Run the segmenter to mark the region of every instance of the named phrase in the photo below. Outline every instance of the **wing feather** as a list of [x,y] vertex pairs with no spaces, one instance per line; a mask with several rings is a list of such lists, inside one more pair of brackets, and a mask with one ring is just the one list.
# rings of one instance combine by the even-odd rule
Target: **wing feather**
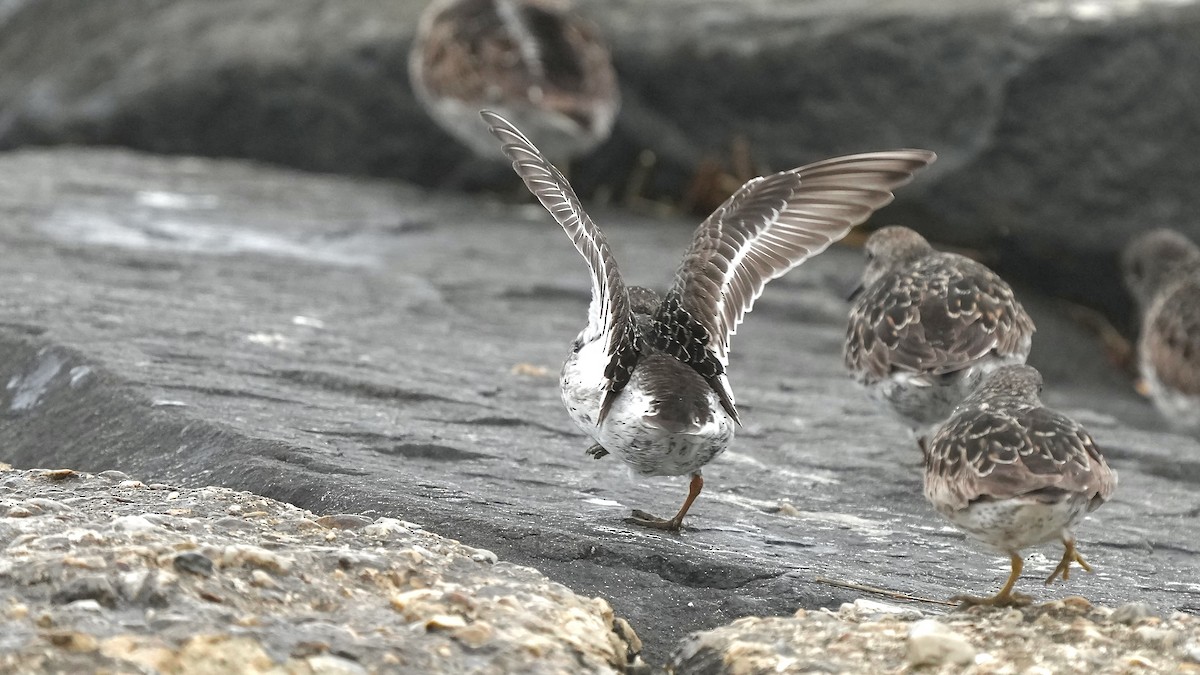
[[584,210],[581,202],[566,179],[518,129],[498,114],[485,110],[480,113],[493,135],[501,141],[503,152],[511,159],[514,170],[522,179],[531,192],[563,228],[591,269],[592,295],[587,326],[578,338],[580,346],[598,339],[605,339],[605,353],[611,358],[605,372],[607,390],[597,421],[598,425],[603,422],[613,398],[627,383],[637,360],[628,292],[604,235]]
[[707,349],[722,368],[728,363],[729,341],[768,283],[828,247],[893,199],[892,190],[910,181],[914,173],[935,160],[935,153],[923,150],[897,150],[839,157],[748,181],[699,226],[677,272],[670,293],[681,309],[705,328]]

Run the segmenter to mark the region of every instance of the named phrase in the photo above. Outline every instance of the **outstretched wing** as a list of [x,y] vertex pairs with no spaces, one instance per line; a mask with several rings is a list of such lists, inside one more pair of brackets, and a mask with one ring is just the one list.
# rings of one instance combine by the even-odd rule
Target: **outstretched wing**
[[582,204],[565,178],[518,129],[498,114],[485,110],[480,113],[490,130],[503,144],[502,150],[512,161],[512,166],[531,192],[559,223],[591,268],[592,296],[587,327],[580,335],[577,347],[602,338],[609,361],[605,372],[606,392],[596,424],[603,422],[614,397],[628,382],[638,357],[633,336],[633,324],[627,291],[609,247],[602,233],[583,209]]
[[936,154],[925,150],[908,149],[837,157],[747,182],[699,226],[678,270],[673,287],[662,304],[676,315],[675,324],[693,322],[703,327],[704,359],[713,360],[701,372],[720,364],[721,372],[728,363],[729,341],[768,281],[780,276],[820,252],[893,199],[892,190],[910,181],[914,173],[934,161]]

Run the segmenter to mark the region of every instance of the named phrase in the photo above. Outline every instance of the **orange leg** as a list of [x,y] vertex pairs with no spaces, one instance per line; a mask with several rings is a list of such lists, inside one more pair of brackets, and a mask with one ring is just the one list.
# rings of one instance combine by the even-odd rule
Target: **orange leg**
[[1088,572],[1092,571],[1091,565],[1087,564],[1075,548],[1075,543],[1073,539],[1069,539],[1063,538],[1064,552],[1059,564],[1045,582],[1048,585],[1060,576],[1065,581],[1069,580],[1070,566],[1072,562],[1078,563],[1081,568]]
[[1010,552],[1011,572],[1006,583],[996,595],[986,598],[967,595],[952,596],[951,600],[960,603],[964,606],[984,605],[1001,607],[1008,606],[1022,606],[1031,604],[1033,597],[1012,591],[1016,582],[1020,576],[1023,569],[1023,560],[1019,554]]
[[689,488],[689,493],[682,507],[674,517],[670,519],[660,518],[639,510],[634,510],[629,518],[624,519],[627,523],[639,525],[645,527],[670,531],[678,531],[681,527],[683,519],[693,503],[702,490],[704,482],[701,474],[697,473],[692,476]]

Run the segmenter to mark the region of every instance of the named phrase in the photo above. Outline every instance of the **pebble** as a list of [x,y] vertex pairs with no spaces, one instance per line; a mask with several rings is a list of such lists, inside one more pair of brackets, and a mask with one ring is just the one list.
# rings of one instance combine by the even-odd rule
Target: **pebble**
[[335,514],[323,516],[317,519],[316,523],[322,527],[332,529],[356,530],[372,524],[374,520],[367,517],[355,514]]
[[1123,605],[1112,612],[1109,618],[1110,621],[1127,625],[1133,625],[1153,615],[1151,609],[1147,604],[1139,602],[1134,602]]
[[465,627],[467,623],[463,617],[456,615],[436,615],[426,620],[425,625],[426,630],[441,630],[461,628]]
[[973,662],[977,651],[965,638],[950,629],[938,620],[924,619],[913,624],[909,630],[907,655],[908,663],[913,666],[930,665],[939,666],[949,664],[964,666]]
[[63,605],[81,600],[92,600],[106,607],[113,608],[116,604],[116,592],[106,576],[90,575],[73,579],[64,584],[61,588],[52,594],[51,603]]
[[295,559],[280,555],[260,547],[248,545],[226,546],[222,553],[222,566],[229,567],[246,566],[260,568],[281,575],[288,575],[295,564]]
[[109,470],[98,473],[97,475],[110,481],[119,482],[130,480],[130,476],[123,472],[115,470]]
[[393,518],[379,518],[373,523],[362,528],[364,534],[384,539],[390,538],[394,535],[407,535],[411,534],[411,530],[400,521]]
[[44,512],[60,512],[71,511],[70,507],[58,501],[46,498],[41,498],[36,497],[25,500],[24,504],[28,506],[35,507]]
[[141,593],[146,584],[149,574],[149,570],[145,569],[136,569],[124,573],[119,576],[117,582],[117,588],[122,596],[128,600],[132,601],[136,600]]
[[157,526],[144,516],[140,515],[126,515],[115,518],[110,525],[111,530],[122,532],[139,532],[157,529]]
[[366,675],[369,671],[361,665],[351,660],[330,654],[315,655],[304,659],[314,675]]
[[1179,635],[1174,631],[1168,629],[1158,628],[1147,625],[1142,625],[1133,630],[1140,640],[1152,647],[1168,649],[1174,646],[1179,639]]
[[98,645],[96,638],[88,634],[74,631],[51,631],[45,636],[50,643],[56,646],[70,651],[87,652],[97,649]]
[[257,587],[274,590],[279,588],[279,585],[271,575],[260,569],[256,569],[251,572],[251,583]]
[[213,564],[212,560],[203,554],[195,551],[188,551],[176,555],[173,560],[173,566],[176,570],[207,577],[212,575],[213,570]]
[[491,640],[495,632],[491,625],[483,621],[475,621],[468,625],[453,631],[454,638],[462,642],[472,648],[479,648]]
[[838,614],[859,618],[877,619],[883,616],[889,616],[906,619],[919,619],[924,616],[922,612],[914,608],[895,605],[858,597],[851,603],[844,603],[840,606]]
[[77,557],[72,555],[68,555],[63,558],[63,564],[67,566],[88,569],[103,569],[107,567],[108,563],[102,556],[94,555]]
[[498,556],[492,551],[484,549],[471,549],[470,557],[472,561],[479,563],[494,564],[498,562]]

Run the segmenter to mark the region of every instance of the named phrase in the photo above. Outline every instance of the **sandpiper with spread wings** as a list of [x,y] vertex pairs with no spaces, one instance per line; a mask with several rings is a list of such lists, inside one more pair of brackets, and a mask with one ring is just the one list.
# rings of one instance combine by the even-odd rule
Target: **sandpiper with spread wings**
[[561,373],[562,398],[574,422],[596,442],[587,452],[597,458],[613,453],[642,475],[691,475],[688,498],[675,516],[666,520],[636,510],[628,522],[658,529],[678,530],[687,511],[703,487],[701,468],[728,447],[739,419],[727,372],[730,339],[766,284],[822,251],[894,198],[891,192],[936,158],[932,151],[904,149],[835,158],[748,181],[698,227],[678,269],[672,286],[663,297],[648,289],[625,285],[604,235],[590,218],[565,178],[518,129],[494,112],[480,113],[531,192],[562,226],[592,270],[592,297],[587,325],[577,337]]

